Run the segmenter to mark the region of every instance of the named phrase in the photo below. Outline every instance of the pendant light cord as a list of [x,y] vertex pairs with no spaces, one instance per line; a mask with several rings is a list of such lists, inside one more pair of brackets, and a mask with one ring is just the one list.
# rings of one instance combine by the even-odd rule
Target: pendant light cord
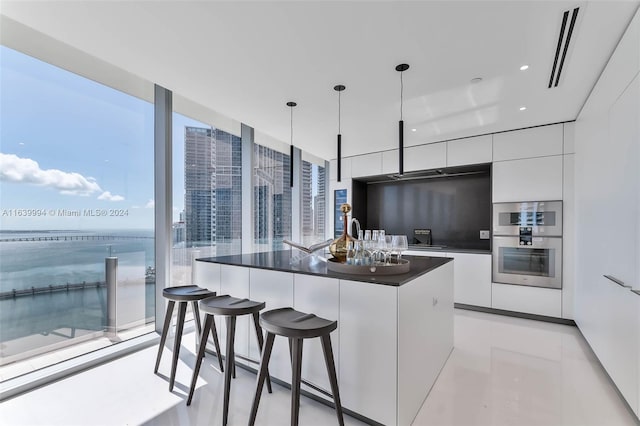
[[338,130],[339,135],[341,132],[341,91],[338,91],[338,125],[339,123]]
[[293,145],[293,106],[290,106],[290,144]]
[[400,76],[401,90],[400,97],[401,101],[400,106],[400,120],[403,120],[403,72],[400,72]]

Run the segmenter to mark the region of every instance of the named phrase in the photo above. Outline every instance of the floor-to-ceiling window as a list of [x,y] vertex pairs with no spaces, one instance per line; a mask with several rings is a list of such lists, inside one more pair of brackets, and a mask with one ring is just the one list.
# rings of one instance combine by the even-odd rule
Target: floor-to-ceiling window
[[46,63],[4,46],[0,46],[0,268],[0,366],[90,340],[92,350],[140,334],[146,324],[154,321],[154,232],[153,107],[151,103]]
[[254,144],[253,161],[253,199],[254,251],[262,251],[279,250],[283,248],[283,239],[291,239],[292,213],[292,202],[290,180],[290,156],[281,152],[258,144]]
[[242,146],[241,137],[174,112],[173,118],[173,210],[172,285],[182,285],[191,284],[192,263],[194,258],[230,254],[241,253],[242,225]]
[[322,241],[326,239],[325,231],[326,223],[326,175],[324,162],[316,161],[310,161],[302,160],[301,200],[302,226],[301,233],[304,245],[308,246]]

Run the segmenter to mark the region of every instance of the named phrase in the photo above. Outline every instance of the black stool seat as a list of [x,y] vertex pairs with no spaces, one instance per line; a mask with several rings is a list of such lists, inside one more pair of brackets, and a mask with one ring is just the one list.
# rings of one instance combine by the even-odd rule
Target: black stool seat
[[307,314],[295,310],[291,308],[282,308],[269,311],[262,314],[260,318],[260,324],[263,329],[274,334],[292,338],[313,338],[328,334],[337,328],[337,321],[332,321],[318,317],[313,314]]
[[[223,425],[227,426],[230,393],[231,377],[235,377],[235,333],[237,316],[252,315],[259,349],[263,350],[263,335],[259,323],[259,311],[265,308],[265,303],[233,297],[228,295],[222,295],[204,299],[199,302],[200,309],[206,313],[204,330],[214,326],[213,315],[220,315],[225,316],[227,329],[225,362],[226,366],[224,389],[223,416]],[[191,404],[199,372],[204,354],[205,339],[203,336],[197,357],[187,401],[187,405]],[[272,392],[270,380],[267,376],[267,383],[268,393]],[[264,374],[268,376],[268,371]]]
[[198,335],[196,338],[196,345],[201,339],[201,334],[203,334],[205,345],[209,329],[211,329],[220,367],[222,371],[222,362],[217,332],[214,325],[206,328],[206,332],[202,333],[202,330],[198,305],[198,301],[217,295],[213,291],[193,285],[185,286],[168,287],[163,289],[163,297],[169,300],[167,307],[164,324],[155,365],[154,373],[157,373],[159,367],[164,346],[166,341],[175,303],[178,303],[178,313],[171,371],[169,382],[169,390],[172,391],[175,381],[175,376],[181,341],[185,319],[187,305],[191,302]]
[[337,322],[318,317],[314,314],[309,314],[297,311],[292,308],[288,307],[268,311],[260,315],[260,325],[267,333],[261,360],[249,422],[250,426],[255,424],[260,399],[265,378],[268,377],[268,365],[276,335],[288,337],[292,368],[291,426],[298,426],[301,377],[303,341],[307,338],[320,337],[336,412],[339,424],[344,425],[343,414],[341,404],[330,335],[337,327]]
[[195,285],[190,285],[188,286],[171,287],[163,289],[163,297],[173,301],[180,302],[199,301],[205,298],[214,296],[217,294],[205,288],[199,287]]
[[200,302],[200,309],[204,312],[216,315],[233,316],[239,316],[258,312],[265,308],[265,303],[252,301],[248,299],[243,299],[237,298],[227,295],[222,295],[220,296],[212,297],[205,299]]

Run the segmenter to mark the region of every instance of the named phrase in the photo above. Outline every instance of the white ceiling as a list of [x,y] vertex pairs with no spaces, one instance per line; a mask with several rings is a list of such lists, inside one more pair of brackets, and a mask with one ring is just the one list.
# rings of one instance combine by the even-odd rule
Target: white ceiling
[[[327,2],[323,1],[256,2],[128,1],[1,1],[0,13],[83,51],[129,71],[283,141],[290,140],[290,112],[285,102],[292,100],[299,103],[294,112],[294,145],[326,159],[336,158],[337,96],[332,86],[343,83],[347,88],[342,94],[343,156],[397,148],[397,122],[400,117],[400,76],[394,66],[405,61],[412,67],[404,73],[405,146],[575,119],[640,2],[502,1]],[[581,10],[558,88],[547,89],[563,11],[579,6]],[[484,79],[478,84],[469,83],[475,76]],[[522,64],[530,65],[527,71],[518,70]]]

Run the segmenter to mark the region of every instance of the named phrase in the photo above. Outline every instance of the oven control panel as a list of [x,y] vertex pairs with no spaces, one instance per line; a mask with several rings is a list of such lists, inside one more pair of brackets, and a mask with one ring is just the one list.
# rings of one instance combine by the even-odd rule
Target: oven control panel
[[533,234],[532,227],[520,227],[519,230],[519,245],[523,245],[528,246],[532,245],[533,238]]

